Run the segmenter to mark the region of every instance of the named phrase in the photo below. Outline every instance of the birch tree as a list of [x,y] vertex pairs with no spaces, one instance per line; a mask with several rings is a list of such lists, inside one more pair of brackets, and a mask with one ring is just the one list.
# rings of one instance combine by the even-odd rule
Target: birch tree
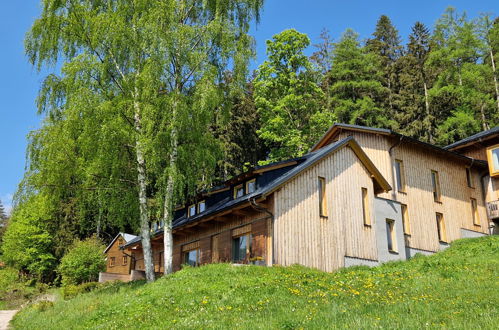
[[[127,131],[132,138],[132,144],[128,146],[134,154],[139,221],[147,281],[154,281],[154,266],[152,260],[150,233],[151,217],[164,219],[165,273],[172,272],[172,208],[186,193],[196,189],[200,178],[207,178],[215,163],[217,148],[209,128],[212,121],[223,117],[224,97],[228,94],[235,93],[246,75],[248,60],[253,54],[253,40],[248,34],[249,26],[258,16],[263,0],[230,1],[200,0],[181,1],[139,0],[122,1],[114,0],[42,0],[42,14],[34,23],[26,38],[26,52],[32,64],[38,69],[62,65],[61,72],[50,75],[45,80],[40,95],[41,99],[57,101],[44,103],[47,115],[63,115],[72,100],[80,97],[81,89],[89,90],[100,97],[98,104],[94,105],[94,110],[109,112],[124,123],[117,131]],[[221,78],[226,70],[232,70],[234,77],[232,86],[220,87]]]

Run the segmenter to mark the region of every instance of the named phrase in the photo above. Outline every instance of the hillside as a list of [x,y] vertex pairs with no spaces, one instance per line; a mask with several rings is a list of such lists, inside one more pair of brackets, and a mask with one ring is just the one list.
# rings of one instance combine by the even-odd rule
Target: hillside
[[499,322],[499,236],[455,241],[448,250],[430,257],[419,256],[409,261],[390,263],[374,268],[358,267],[345,269],[332,274],[297,266],[268,268],[255,266],[237,267],[224,264],[185,269],[151,284],[137,283],[108,285],[67,301],[59,301],[45,308],[36,305],[20,312],[13,321],[15,329],[94,328],[118,329],[131,328],[322,328],[420,328],[424,327],[461,328],[495,328]]

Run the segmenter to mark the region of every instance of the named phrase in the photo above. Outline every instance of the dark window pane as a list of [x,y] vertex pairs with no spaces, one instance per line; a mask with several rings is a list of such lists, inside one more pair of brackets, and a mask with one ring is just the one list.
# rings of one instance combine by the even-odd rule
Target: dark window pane
[[391,251],[393,250],[392,233],[392,229],[391,222],[387,221],[386,224],[387,241],[388,245],[388,250]]
[[189,265],[193,267],[197,266],[197,258],[198,250],[193,250],[185,253],[185,261],[184,263]]
[[247,187],[247,191],[248,189],[247,193],[251,193],[255,191],[256,184],[255,181],[250,181],[252,182],[248,182]]
[[246,236],[241,236],[233,239],[233,262],[240,262],[245,260],[247,255],[247,249],[249,242],[249,235],[244,235]]

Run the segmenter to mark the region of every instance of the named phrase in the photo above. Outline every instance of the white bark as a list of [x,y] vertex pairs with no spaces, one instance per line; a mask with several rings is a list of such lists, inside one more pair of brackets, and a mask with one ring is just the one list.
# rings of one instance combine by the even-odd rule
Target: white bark
[[496,99],[498,111],[499,111],[499,87],[496,73],[496,69],[494,57],[494,54],[491,47],[490,49],[490,55],[493,73],[493,77],[495,88],[496,95]]
[[172,107],[172,114],[171,118],[172,122],[172,130],[170,134],[171,142],[171,147],[169,163],[169,176],[168,176],[165,194],[164,209],[164,274],[169,274],[173,272],[173,236],[172,232],[173,212],[173,202],[177,163],[178,149],[178,134],[176,126],[177,112],[177,95],[174,95],[175,98]]
[[[136,143],[136,156],[138,177],[139,195],[140,225],[140,232],[142,239],[142,245],[146,278],[148,282],[154,281],[155,277],[150,237],[150,230],[148,210],[146,190],[147,190],[146,168],[142,143],[140,140],[140,135],[142,130],[140,112],[140,105],[136,99],[134,102],[134,111],[135,109],[134,119],[135,129],[137,134]],[[135,93],[134,98],[137,98],[137,93]]]

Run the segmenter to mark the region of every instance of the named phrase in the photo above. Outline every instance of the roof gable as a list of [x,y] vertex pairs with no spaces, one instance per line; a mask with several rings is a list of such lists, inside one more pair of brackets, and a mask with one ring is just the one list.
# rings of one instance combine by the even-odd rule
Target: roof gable
[[120,232],[115,237],[111,242],[106,248],[104,251],[104,253],[108,253],[107,252],[114,244],[116,240],[120,237],[124,238],[125,244],[128,243],[129,243],[133,240],[137,238],[138,238],[138,236],[126,233]]

